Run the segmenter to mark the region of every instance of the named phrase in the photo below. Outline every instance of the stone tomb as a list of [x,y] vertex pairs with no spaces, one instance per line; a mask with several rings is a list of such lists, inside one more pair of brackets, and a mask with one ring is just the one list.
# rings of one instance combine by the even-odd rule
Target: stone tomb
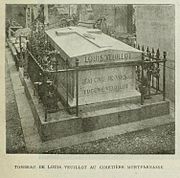
[[[79,68],[86,68],[86,70],[79,70],[78,89],[79,97],[79,115],[77,116],[72,112],[70,113],[61,105],[63,109],[55,113],[49,113],[45,119],[43,104],[39,103],[38,98],[34,94],[32,84],[30,80],[22,77],[24,87],[34,118],[39,133],[42,141],[66,137],[82,133],[109,127],[113,128],[115,126],[131,122],[135,122],[151,118],[169,114],[169,101],[162,101],[157,97],[145,101],[144,105],[140,105],[140,93],[136,90],[135,69],[135,64],[141,60],[141,51],[135,49],[102,33],[102,32],[96,29],[89,29],[81,27],[67,27],[69,28],[51,29],[46,31],[48,41],[54,48],[60,52],[58,59],[59,67],[57,68],[66,69],[66,61],[68,61],[69,68],[75,67],[76,58],[79,60]],[[70,107],[70,111],[74,111],[76,104],[76,73],[71,71],[68,75],[65,72],[56,74],[57,80],[58,91],[62,101],[66,102],[67,84],[67,77],[68,79],[68,103]],[[92,139],[96,139],[97,137],[92,133]],[[116,64],[118,63],[122,64],[120,66]],[[21,70],[20,71],[21,76],[23,76]],[[110,132],[108,136],[112,136]],[[103,68],[96,68],[100,66]],[[80,139],[79,134],[77,137]]]
[[[79,70],[79,76],[78,85],[79,105],[94,104],[92,103],[106,102],[124,99],[128,98],[129,99],[135,97],[139,99],[141,94],[136,90],[135,67],[133,64],[140,60],[141,60],[141,51],[133,48],[119,41],[104,34],[100,31],[96,29],[91,29],[80,27],[71,27],[69,28],[53,29],[46,31],[48,39],[53,47],[60,52],[60,56],[61,56],[58,60],[62,68],[65,68],[65,60],[68,60],[69,68],[75,67],[75,62],[77,58],[79,61],[79,68],[86,67],[86,70]],[[76,81],[75,72],[70,72],[68,76],[68,103],[70,107],[76,106]],[[66,73],[58,73],[58,90],[61,97],[66,103],[66,97],[67,77]],[[105,65],[101,68],[96,69],[96,66],[100,66]],[[122,62],[121,66],[116,64]]]

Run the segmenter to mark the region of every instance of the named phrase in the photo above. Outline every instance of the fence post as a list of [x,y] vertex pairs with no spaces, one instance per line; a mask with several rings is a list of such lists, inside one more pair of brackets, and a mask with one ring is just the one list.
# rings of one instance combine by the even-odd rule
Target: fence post
[[47,122],[47,107],[46,106],[44,107],[45,111],[45,122]]
[[141,85],[140,83],[141,87],[141,105],[143,105],[144,101],[144,89],[143,86],[144,88],[143,84],[144,74],[144,70],[143,72],[144,68],[143,66],[144,64],[144,53],[142,53],[142,58],[141,71],[142,69],[141,74]]
[[[154,89],[154,69],[155,65],[153,64],[151,65],[153,65],[152,78],[152,86]],[[152,48],[152,53],[151,51],[152,57],[152,61],[154,58],[154,53],[155,55],[154,48]]]
[[79,108],[78,104],[79,100],[78,102],[79,96],[78,96],[79,94],[78,91],[79,93],[78,88],[78,78],[79,78],[78,74],[79,70],[78,72],[79,65],[79,61],[80,60],[76,59],[76,115],[78,118],[79,112]]
[[66,108],[68,112],[69,107],[68,100],[68,96],[69,92],[68,94],[69,90],[69,83],[68,85],[69,80],[69,76],[68,73],[69,75],[68,70],[68,59],[66,59]]
[[[152,73],[151,68],[151,63],[150,63],[148,65],[147,74],[147,78],[148,82],[147,85],[148,83],[147,88],[147,95],[146,99],[150,99],[151,98],[150,94],[151,96],[151,71]],[[149,63],[150,62],[151,60],[151,52],[149,51],[149,47],[147,48],[148,58]]]
[[165,75],[166,71],[165,72],[166,66],[166,58],[167,54],[165,50],[163,53],[163,61],[164,59],[163,64],[163,101],[165,101],[166,93],[165,83],[166,79]]
[[20,52],[20,62],[19,66],[22,67],[23,60],[22,47],[22,36],[20,34],[19,38],[19,42]]
[[[160,57],[160,52],[158,47],[156,54],[156,56],[157,60],[156,58],[157,62],[157,70],[159,70],[159,62],[158,61]],[[159,75],[157,73],[156,82],[156,94],[159,90]]]
[[42,87],[44,88],[41,88],[41,99],[44,106],[45,112],[45,123],[47,121],[48,105],[47,101],[48,97],[47,99],[48,93],[47,80],[47,76],[46,72],[43,72],[42,77]]
[[58,99],[57,95],[58,91],[58,73],[57,72],[59,63],[58,62],[58,56],[56,53],[55,57],[56,59],[56,63],[55,61],[56,65],[56,69],[55,80],[56,90],[55,88],[56,100],[56,109],[58,109]]
[[137,49],[140,50],[140,45],[138,43]]

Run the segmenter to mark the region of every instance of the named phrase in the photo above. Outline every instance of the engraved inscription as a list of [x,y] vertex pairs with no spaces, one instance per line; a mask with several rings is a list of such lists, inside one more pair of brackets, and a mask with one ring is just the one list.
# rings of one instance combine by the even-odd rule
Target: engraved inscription
[[112,62],[122,60],[127,60],[131,59],[131,53],[121,53],[119,54],[105,54],[90,56],[85,56],[84,60],[85,64],[90,64],[99,63]]
[[132,87],[132,82],[133,78],[132,73],[122,73],[118,74],[115,74],[96,76],[82,78],[81,83],[80,90],[82,95],[93,95],[103,93],[110,93],[119,92],[128,89]]
[[121,85],[117,85],[107,86],[97,87],[89,89],[83,90],[83,94],[85,95],[89,95],[101,93],[115,92],[119,92],[120,91],[128,88],[128,84],[123,84]]

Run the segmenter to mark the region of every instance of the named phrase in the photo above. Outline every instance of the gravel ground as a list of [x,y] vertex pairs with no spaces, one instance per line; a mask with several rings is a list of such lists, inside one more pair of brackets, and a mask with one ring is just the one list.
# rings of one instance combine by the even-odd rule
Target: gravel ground
[[175,152],[175,124],[173,123],[169,124],[152,128],[142,130],[112,137],[107,138],[96,141],[91,142],[64,148],[63,148],[49,152],[48,153],[60,154],[61,153],[63,154],[68,153],[73,154],[77,153],[81,154],[88,153],[94,154],[92,153],[98,153],[102,154],[104,153],[109,154],[113,153],[114,154],[164,154],[174,154]]
[[6,63],[6,74],[5,78],[6,86],[6,152],[9,153],[25,153],[26,151],[26,150],[23,133],[22,131],[20,119],[16,102],[12,84],[11,82],[10,75],[8,70],[8,66]]

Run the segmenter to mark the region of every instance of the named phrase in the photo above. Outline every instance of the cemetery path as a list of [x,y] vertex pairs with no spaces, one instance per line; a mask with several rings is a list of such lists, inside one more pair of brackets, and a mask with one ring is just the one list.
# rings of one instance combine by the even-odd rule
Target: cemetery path
[[[5,60],[5,77],[6,95],[6,152],[9,153],[24,153],[26,152],[26,148],[24,140],[24,138],[22,130],[20,117],[18,111],[17,103],[16,102],[15,95],[12,84],[9,71],[9,67],[7,64],[7,60]],[[6,58],[10,57],[12,56],[7,56],[8,54],[7,52],[6,54]],[[14,65],[14,70],[16,70],[15,67]]]
[[95,153],[106,154],[111,154],[109,153],[118,154],[174,154],[175,152],[175,125],[175,123],[168,124],[151,128],[146,129],[139,131],[132,132],[121,135],[117,135],[112,137],[106,138],[91,142],[77,145],[69,147],[63,148],[49,152],[50,153],[55,153],[62,154],[67,153],[76,154],[74,153],[81,154],[87,153],[91,154]]

